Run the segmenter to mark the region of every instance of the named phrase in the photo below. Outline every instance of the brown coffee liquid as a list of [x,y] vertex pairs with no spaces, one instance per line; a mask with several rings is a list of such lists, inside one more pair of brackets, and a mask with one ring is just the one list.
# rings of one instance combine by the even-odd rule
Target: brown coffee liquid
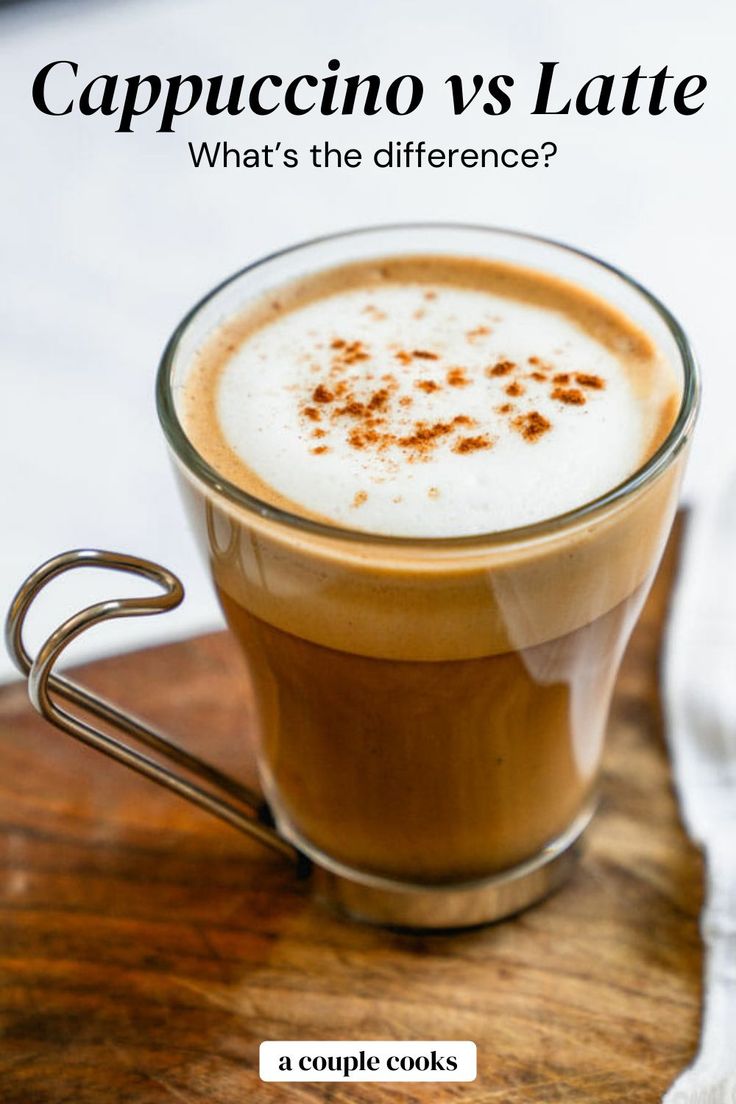
[[623,629],[637,617],[643,596],[640,591],[596,621],[565,636],[530,649],[471,660],[419,662],[376,659],[326,648],[278,629],[253,616],[219,592],[227,619],[246,653],[258,708],[263,757],[268,766],[267,791],[294,838],[352,868],[393,878],[430,884],[474,879],[509,868],[535,854],[566,829],[591,797],[596,781],[606,715]]

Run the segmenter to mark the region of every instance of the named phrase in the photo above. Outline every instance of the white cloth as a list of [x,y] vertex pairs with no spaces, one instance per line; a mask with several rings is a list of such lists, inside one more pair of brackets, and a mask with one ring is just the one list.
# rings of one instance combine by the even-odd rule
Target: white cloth
[[664,1097],[665,1104],[698,1104],[711,1101],[726,1104],[736,1101],[736,576],[736,468],[724,487],[696,509],[689,524],[669,632],[665,663],[665,696],[668,740],[683,819],[691,839],[703,850],[707,870],[706,899],[701,921],[704,950],[704,1004],[699,1051],[691,1067],[679,1077]]

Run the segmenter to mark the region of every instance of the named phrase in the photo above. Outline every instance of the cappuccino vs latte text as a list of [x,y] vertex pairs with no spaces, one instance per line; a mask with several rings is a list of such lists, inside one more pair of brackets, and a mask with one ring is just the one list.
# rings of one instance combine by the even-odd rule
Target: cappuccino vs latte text
[[[293,116],[351,114],[409,116],[419,108],[424,98],[424,83],[417,74],[407,73],[386,79],[376,74],[342,76],[340,60],[330,59],[325,76],[306,73],[284,77],[274,72],[251,78],[241,74],[229,77],[174,74],[163,78],[157,74],[121,76],[116,74],[86,75],[75,60],[57,59],[40,68],[33,82],[32,95],[36,108],[48,116],[64,116],[76,112],[84,116],[101,115],[114,118],[117,132],[130,133],[139,119],[150,114],[158,132],[173,133],[178,118],[197,110],[210,116],[271,115],[280,109]],[[702,107],[707,78],[699,73],[677,78],[666,65],[653,73],[644,73],[640,64],[624,75],[596,74],[578,86],[556,72],[558,61],[543,61],[534,87],[523,95],[530,115],[633,115],[641,111],[657,117],[670,109],[683,116],[695,115]],[[497,117],[511,111],[516,80],[512,75],[452,74],[446,78],[452,111],[457,117],[470,109]]]

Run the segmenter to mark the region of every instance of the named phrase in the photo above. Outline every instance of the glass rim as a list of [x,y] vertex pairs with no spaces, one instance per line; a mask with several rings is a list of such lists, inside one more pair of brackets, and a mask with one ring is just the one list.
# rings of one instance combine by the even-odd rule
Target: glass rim
[[[264,255],[228,276],[198,300],[175,328],[162,353],[156,377],[156,406],[161,427],[173,453],[189,472],[214,492],[247,512],[286,528],[324,538],[378,546],[395,546],[407,549],[458,549],[519,543],[546,536],[585,521],[626,498],[649,483],[668,467],[688,439],[698,411],[701,390],[698,364],[690,342],[682,326],[665,305],[643,285],[617,267],[588,252],[555,239],[520,230],[484,224],[427,220],[376,224],[317,236]],[[193,446],[179,418],[171,386],[172,369],[182,339],[203,308],[235,281],[275,260],[324,243],[401,230],[453,231],[494,234],[551,247],[579,258],[618,278],[644,299],[661,318],[675,342],[683,367],[683,388],[679,410],[670,431],[655,452],[627,478],[599,496],[568,511],[529,524],[483,533],[449,537],[420,537],[380,534],[312,519],[271,504],[246,491],[222,476]]]

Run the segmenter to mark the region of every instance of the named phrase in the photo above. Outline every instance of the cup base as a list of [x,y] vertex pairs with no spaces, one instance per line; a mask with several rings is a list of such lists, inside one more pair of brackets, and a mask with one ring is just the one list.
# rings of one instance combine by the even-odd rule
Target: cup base
[[534,857],[510,869],[487,878],[464,883],[435,886],[407,883],[365,874],[334,863],[322,855],[311,854],[314,863],[311,876],[315,898],[335,912],[358,921],[379,926],[417,930],[448,930],[475,927],[506,918],[541,900],[561,886],[571,873],[582,849],[583,836],[598,803],[593,800],[563,834],[547,845]]

